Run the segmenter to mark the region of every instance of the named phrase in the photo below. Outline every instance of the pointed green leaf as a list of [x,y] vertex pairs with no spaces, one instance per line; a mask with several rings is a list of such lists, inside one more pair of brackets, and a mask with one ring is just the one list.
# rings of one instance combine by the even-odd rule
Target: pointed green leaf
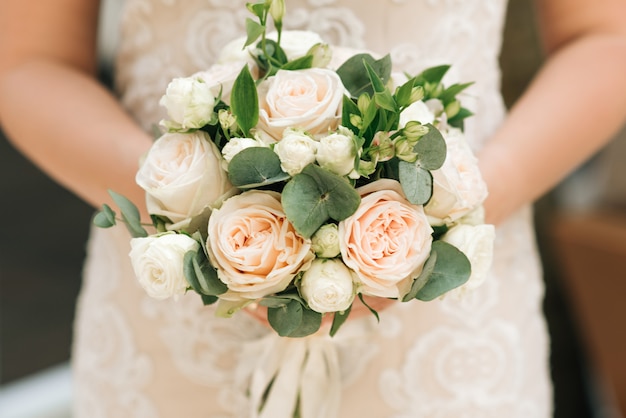
[[399,179],[404,193],[408,201],[416,205],[425,205],[430,199],[432,195],[433,183],[432,174],[427,170],[421,167],[416,163],[409,163],[405,161],[400,161],[398,166],[399,174]]
[[258,187],[271,184],[289,179],[290,176],[281,169],[280,159],[276,153],[269,148],[261,147],[251,147],[242,150],[233,157],[230,162],[228,168],[228,173],[231,183],[236,187],[244,189]]
[[292,178],[285,186],[282,193],[282,202],[284,211],[296,230],[303,236],[309,238],[322,225],[329,219],[340,221],[353,214],[360,204],[360,196],[353,186],[344,179],[316,165],[310,164],[303,171]]
[[402,107],[407,106],[411,104],[411,99],[412,91],[414,84],[414,79],[410,79],[397,89],[395,95],[395,99],[398,105],[398,106]]
[[124,221],[128,230],[133,237],[146,237],[148,234],[141,224],[139,211],[135,205],[128,199],[122,195],[110,190],[109,193],[112,198],[121,211],[122,218]]
[[452,118],[448,119],[448,124],[452,126],[460,129],[463,130],[464,126],[464,120],[469,117],[474,115],[473,114],[470,110],[469,110],[465,108],[461,108],[457,114]]
[[364,298],[363,294],[359,293],[358,296],[363,305],[367,307],[370,312],[375,316],[378,322],[380,321],[380,318],[378,312],[371,307],[366,302]]
[[231,110],[234,115],[239,126],[245,135],[249,137],[249,132],[251,128],[255,127],[258,121],[259,113],[258,96],[255,83],[246,64],[245,64],[235,81],[231,93]]
[[353,125],[350,120],[350,115],[354,114],[356,115],[360,115],[360,111],[358,107],[351,98],[346,95],[343,96],[342,115],[342,126],[346,127],[352,130],[354,134],[359,134],[359,129]]
[[432,243],[431,255],[436,252],[436,261],[432,272],[426,284],[418,292],[416,298],[423,301],[430,301],[467,282],[471,274],[471,265],[465,254],[453,246],[443,241],[438,240]]
[[203,303],[206,306],[216,303],[219,299],[217,296],[207,295],[200,295]]
[[428,68],[421,73],[415,77],[415,85],[422,85],[426,82],[436,84],[440,83],[443,78],[449,69],[451,65],[443,65],[439,66]]
[[313,59],[313,55],[307,55],[288,62],[282,66],[282,70],[296,70],[307,69],[312,67]]
[[341,312],[334,312],[333,320],[329,334],[331,337],[335,335],[341,326],[345,323],[348,318],[352,308],[352,303],[345,311]]
[[364,58],[363,63],[364,67],[365,66],[367,73],[369,79],[375,93],[379,93],[385,91],[385,84],[379,76],[374,69],[371,64],[369,64]]
[[426,125],[429,129],[428,133],[420,138],[414,148],[418,155],[419,166],[427,170],[435,170],[441,167],[445,161],[447,150],[446,143],[440,131],[431,124]]
[[382,92],[376,92],[374,96],[374,100],[378,106],[382,108],[391,112],[397,112],[398,110],[395,100],[391,94],[387,89]]
[[448,103],[454,100],[457,94],[458,94],[464,90],[468,87],[474,84],[472,81],[468,83],[458,84],[454,84],[445,89],[441,95],[439,95],[439,99],[444,103],[444,107]]
[[265,30],[265,27],[257,22],[256,22],[249,18],[246,18],[245,24],[246,28],[247,38],[242,48],[244,48],[254,43],[262,34]]

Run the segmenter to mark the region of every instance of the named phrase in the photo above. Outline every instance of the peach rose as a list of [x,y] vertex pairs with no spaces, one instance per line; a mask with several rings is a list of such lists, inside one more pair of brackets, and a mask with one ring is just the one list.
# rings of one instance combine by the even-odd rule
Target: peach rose
[[429,256],[432,242],[432,229],[421,206],[414,205],[407,201],[398,182],[390,179],[382,179],[357,189],[362,197],[360,206],[353,215],[338,224],[342,259],[347,266],[354,270],[360,281],[360,292],[366,295],[393,298],[400,298],[409,291],[413,280],[420,274],[424,263]]
[[260,106],[259,113],[259,128],[269,134],[277,141],[281,139],[284,130],[289,127],[301,129],[313,135],[324,133],[336,128],[339,124],[343,97],[345,89],[339,77],[334,71],[320,68],[313,68],[305,70],[291,71],[281,70],[274,76],[261,83],[258,89]]
[[298,235],[293,227],[288,221],[283,211],[279,194],[275,192],[252,190],[230,198],[225,201],[221,208],[214,210],[209,220],[207,246],[210,259],[218,271],[218,276],[229,288],[229,294],[221,296],[227,299],[255,299],[284,290],[299,271],[307,269],[314,257],[310,241]]

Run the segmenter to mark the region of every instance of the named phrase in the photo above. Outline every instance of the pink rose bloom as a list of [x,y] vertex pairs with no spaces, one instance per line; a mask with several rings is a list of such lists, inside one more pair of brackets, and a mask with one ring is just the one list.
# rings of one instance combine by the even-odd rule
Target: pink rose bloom
[[382,179],[357,189],[362,197],[361,204],[354,214],[339,224],[339,232],[341,252],[344,263],[357,273],[360,283],[360,292],[366,295],[390,298],[400,298],[408,292],[414,279],[421,273],[424,263],[430,254],[433,231],[421,206],[414,205],[407,201],[398,182],[390,179]]
[[313,68],[304,70],[293,71],[279,70],[275,76],[269,78],[259,86],[259,128],[266,132],[276,140],[280,140],[285,129],[289,127],[301,129],[312,135],[327,133],[338,126],[340,119],[343,96],[346,90],[337,74],[331,70],[319,68]]
[[284,290],[299,271],[308,268],[314,257],[311,247],[311,242],[297,234],[283,212],[279,194],[275,192],[252,190],[230,198],[220,208],[213,211],[209,220],[207,247],[211,262],[218,269],[218,276],[229,288],[228,294],[221,296],[227,299],[255,299]]

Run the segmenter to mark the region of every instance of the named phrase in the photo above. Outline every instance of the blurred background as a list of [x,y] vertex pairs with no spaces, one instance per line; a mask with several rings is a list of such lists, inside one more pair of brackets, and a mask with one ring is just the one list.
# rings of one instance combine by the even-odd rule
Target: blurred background
[[[555,418],[622,418],[626,412],[626,332],[624,324],[626,315],[626,199],[626,130],[607,147],[536,204],[536,226],[539,246],[545,266],[546,299],[545,310],[552,338],[551,368],[555,386]],[[0,235],[0,418],[68,418],[71,395],[71,377],[68,366],[71,349],[73,311],[81,280],[81,272],[89,223],[93,210],[53,182],[21,156],[0,133],[0,194],[4,203],[0,208],[3,225]],[[511,105],[527,85],[542,59],[531,2],[523,0],[510,0],[501,64],[503,69],[503,91],[507,104]],[[104,0],[101,31],[102,80],[110,85],[111,58],[116,44],[117,19],[123,0]]]

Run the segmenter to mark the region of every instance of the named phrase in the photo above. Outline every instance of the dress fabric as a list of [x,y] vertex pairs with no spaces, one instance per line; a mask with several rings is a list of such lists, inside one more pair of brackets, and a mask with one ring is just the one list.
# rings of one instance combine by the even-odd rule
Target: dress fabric
[[[380,324],[372,317],[351,321],[333,338],[316,335],[305,340],[308,348],[319,345],[334,397],[316,401],[321,405],[339,402],[337,417],[546,418],[552,415],[552,398],[548,359],[549,342],[542,312],[543,288],[529,209],[525,208],[498,228],[494,263],[490,276],[480,288],[462,294],[457,291],[433,302],[397,303],[380,313]],[[137,283],[129,263],[129,236],[123,227],[106,230],[94,229],[90,238],[83,288],[79,299],[74,342],[75,418],[166,418],[251,417],[249,382],[256,369],[270,367],[271,360],[291,358],[303,343],[279,338],[244,313],[225,320],[214,317],[213,307],[204,307],[193,292],[177,300],[159,301],[149,298]],[[426,67],[446,63],[453,64],[445,82],[476,82],[461,99],[476,114],[467,121],[466,134],[474,149],[479,150],[506,114],[499,91],[500,76],[498,58],[506,0],[287,0],[287,29],[315,30],[329,43],[383,53],[390,52],[396,69],[415,74]],[[172,77],[188,75],[212,65],[221,46],[244,33],[244,19],[249,16],[243,0],[127,0],[121,24],[122,38],[117,61],[117,86],[123,105],[148,130],[164,116],[158,101]],[[329,411],[318,413],[319,417],[332,418]],[[296,385],[287,378],[287,388]]]

